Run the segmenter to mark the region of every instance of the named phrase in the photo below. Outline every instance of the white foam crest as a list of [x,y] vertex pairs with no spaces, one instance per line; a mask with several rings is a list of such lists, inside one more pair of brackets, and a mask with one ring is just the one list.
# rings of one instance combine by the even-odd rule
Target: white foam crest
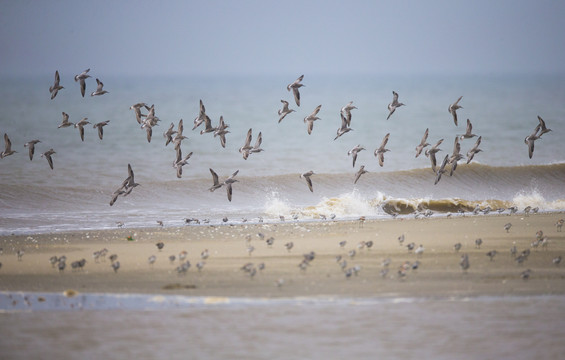
[[267,196],[266,203],[265,201],[264,211],[267,216],[277,217],[282,215],[283,216],[287,216],[291,215],[293,209],[288,200],[289,199],[283,199],[280,194],[276,191],[271,191]]
[[523,191],[518,193],[512,200],[515,206],[517,206],[520,210],[528,206],[537,207],[541,210],[561,210],[565,209],[565,199],[559,199],[548,201],[539,193],[537,189],[527,192]]
[[357,190],[343,194],[336,197],[328,198],[324,197],[317,205],[305,208],[302,213],[306,216],[310,216],[317,219],[321,214],[326,216],[334,214],[339,217],[351,217],[362,216],[381,215],[380,206],[384,198],[383,194],[378,193],[378,197],[369,199],[362,197]]

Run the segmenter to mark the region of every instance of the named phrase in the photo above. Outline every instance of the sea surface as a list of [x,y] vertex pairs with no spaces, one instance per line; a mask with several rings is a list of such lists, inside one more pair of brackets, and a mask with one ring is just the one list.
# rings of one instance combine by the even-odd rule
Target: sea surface
[[[328,76],[304,74],[300,108],[285,87],[302,74],[242,77],[185,77],[179,78],[106,76],[92,68],[84,99],[77,84],[73,78],[81,69],[60,69],[62,90],[52,101],[48,90],[54,76],[0,79],[0,134],[7,133],[17,154],[0,159],[0,235],[112,228],[119,220],[127,226],[154,226],[159,219],[167,226],[182,225],[186,218],[208,219],[210,223],[253,221],[279,221],[280,216],[316,221],[321,216],[335,215],[339,220],[364,216],[376,218],[430,209],[437,215],[480,207],[538,207],[540,211],[565,210],[565,76],[501,75],[460,76]],[[466,119],[471,119],[474,133],[482,136],[481,150],[469,165],[463,158],[452,177],[447,172],[436,186],[429,159],[423,154],[415,158],[415,148],[427,128],[431,145],[444,138],[437,162],[452,151],[455,137],[465,132]],[[183,154],[193,153],[179,180],[172,165],[176,153],[162,135],[171,123],[177,124],[183,118],[185,140],[181,147]],[[212,134],[199,134],[203,127],[191,130],[202,99],[213,125],[222,117],[229,126],[225,149]],[[130,107],[137,102],[152,103],[161,122],[154,129],[150,144]],[[74,123],[85,117],[92,123],[110,120],[101,141],[92,125],[86,125],[84,142],[74,127],[57,129],[65,111]],[[210,167],[223,180],[239,169],[231,203],[224,188],[209,193],[212,182]],[[109,205],[113,193],[127,176],[130,163],[138,185],[128,197],[119,197],[114,206]],[[535,151],[531,160],[524,140],[538,124],[538,114],[552,130],[535,143]],[[253,134],[252,145],[261,132],[264,151],[244,159],[238,151],[251,127]],[[352,110],[352,131],[334,140],[341,122],[339,112],[350,100],[358,109]],[[383,168],[373,154],[386,134],[390,134]],[[310,136],[303,119],[321,103],[322,107]],[[393,89],[404,104],[386,121]],[[461,95],[458,127],[446,108]],[[287,100],[294,111],[279,123],[277,110],[282,108],[281,99]],[[39,138],[33,162],[29,160],[24,143]],[[102,79],[107,95],[89,96],[95,89],[95,78]],[[348,151],[358,144],[367,149],[360,152],[354,167]],[[301,174],[311,170],[316,173],[312,177],[314,192],[310,192]],[[54,148],[54,171],[40,154]],[[461,152],[465,155],[475,142],[476,138],[461,140]],[[354,185],[354,175],[362,164],[368,172]]]
[[175,359],[411,359],[559,359],[565,351],[563,321],[565,298],[561,296],[523,296],[443,298],[351,298],[267,299],[225,298],[196,298],[177,296],[81,294],[69,299],[61,294],[15,293],[0,293],[0,346],[3,359],[38,358],[76,359],[125,358],[148,359],[162,358]]

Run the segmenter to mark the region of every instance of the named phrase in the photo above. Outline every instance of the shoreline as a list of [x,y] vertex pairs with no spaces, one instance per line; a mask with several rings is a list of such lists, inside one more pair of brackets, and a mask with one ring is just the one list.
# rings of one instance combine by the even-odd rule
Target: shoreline
[[[554,224],[564,216],[560,212],[528,215],[472,215],[444,218],[368,220],[364,221],[287,222],[264,224],[210,225],[156,228],[118,229],[31,235],[16,235],[0,236],[1,255],[0,288],[1,292],[60,293],[70,289],[81,294],[145,294],[219,298],[272,298],[328,297],[335,298],[456,297],[534,295],[565,295],[565,264],[555,266],[552,261],[556,256],[565,256],[565,233],[558,232]],[[511,255],[510,248],[515,241],[518,252],[530,248],[528,259],[519,265]],[[49,263],[49,257],[63,255],[67,256],[67,266],[61,273]],[[191,265],[186,271],[177,272],[180,251],[186,251]],[[548,239],[548,247],[530,247],[540,229]],[[425,251],[420,255],[408,251],[405,245],[412,242],[418,247],[421,243]],[[465,273],[459,264],[462,253],[469,255],[470,267]],[[82,270],[71,270],[71,263],[85,258],[87,262]],[[115,273],[108,258],[115,253],[121,267]],[[94,260],[93,252],[108,248],[106,259]],[[300,268],[304,254],[315,252],[315,258]],[[419,264],[417,270],[400,268],[408,262],[413,265],[417,260]],[[341,256],[348,262],[343,271],[335,256]],[[384,259],[390,259],[387,275],[382,275]],[[524,280],[521,275],[526,269],[532,269],[529,278]],[[491,261],[486,253],[492,250],[499,252]],[[152,266],[147,262],[151,254],[158,258]],[[20,262],[15,255],[18,250],[25,251]],[[397,240],[403,233],[406,237],[402,247]],[[210,256],[203,261],[201,254],[206,248]],[[452,246],[458,242],[463,245],[458,253]],[[479,249],[475,247],[477,237],[484,241]],[[164,248],[159,252],[156,242],[164,242]],[[294,247],[288,251],[284,245],[293,241]],[[240,268],[249,263],[253,264],[247,272]],[[508,233],[503,228],[509,221],[512,225]],[[196,268],[196,263],[205,262],[200,272]],[[274,237],[274,243],[270,247],[265,240]],[[360,246],[370,241],[374,242],[371,248]],[[247,246],[254,246],[254,251],[249,255]],[[259,231],[265,235],[263,240],[257,235]],[[175,262],[169,260],[169,255],[175,255]],[[344,240],[348,243],[342,247],[338,243]],[[348,254],[353,249],[356,253],[353,257]],[[126,240],[131,235],[135,241]]]

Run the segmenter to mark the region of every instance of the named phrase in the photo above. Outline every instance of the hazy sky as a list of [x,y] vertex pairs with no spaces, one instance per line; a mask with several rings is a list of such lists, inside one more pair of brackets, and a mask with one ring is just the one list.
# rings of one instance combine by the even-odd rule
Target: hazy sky
[[422,1],[303,1],[219,1],[215,0],[193,1],[50,1],[0,0],[0,75],[41,74],[51,73],[56,69],[66,72],[77,73],[89,67],[106,74],[201,74],[396,73],[493,73],[506,72],[565,73],[565,1],[484,0],[466,1],[442,0]]

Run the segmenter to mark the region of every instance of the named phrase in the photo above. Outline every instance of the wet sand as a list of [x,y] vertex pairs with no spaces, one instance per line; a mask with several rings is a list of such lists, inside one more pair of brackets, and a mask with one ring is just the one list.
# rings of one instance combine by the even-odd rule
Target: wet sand
[[[470,215],[447,218],[373,220],[368,221],[284,222],[268,224],[245,224],[214,226],[201,225],[195,226],[132,229],[127,227],[111,230],[0,237],[1,256],[0,291],[63,292],[70,289],[82,293],[127,293],[225,297],[375,297],[430,297],[565,294],[565,263],[555,266],[552,260],[559,255],[565,256],[565,232],[558,232],[555,223],[565,215],[561,213],[529,215]],[[531,254],[523,264],[518,264],[509,252],[514,242],[519,252],[530,248]],[[191,266],[185,274],[179,274],[176,269],[179,265],[178,254],[185,250]],[[67,256],[65,271],[60,272],[50,264],[49,257],[54,256]],[[361,270],[348,278],[336,260],[338,254],[347,261],[347,269],[358,266]],[[547,247],[530,247],[539,229],[548,237]],[[417,270],[408,269],[402,277],[398,271],[405,262],[412,264],[417,260],[421,263]],[[303,271],[299,266],[306,253],[315,252],[315,257]],[[420,256],[408,250],[406,245],[412,242],[425,248]],[[459,264],[462,253],[469,255],[470,268],[464,272]],[[115,253],[121,266],[115,274],[108,257]],[[92,253],[105,248],[109,250],[106,258],[95,261]],[[71,263],[85,258],[87,262],[82,270],[71,270]],[[250,262],[257,269],[254,277],[240,268]],[[383,261],[389,258],[388,273],[382,277]],[[520,274],[527,269],[531,269],[531,276],[526,281]],[[492,262],[486,254],[492,250],[498,251]],[[205,260],[205,267],[199,272],[195,264]],[[149,265],[148,259],[152,254],[158,258],[153,265]],[[207,248],[210,257],[202,261],[201,254]],[[363,242],[374,241],[371,248],[359,246]],[[397,239],[402,233],[406,236],[402,247]],[[459,253],[454,250],[455,242],[463,244]],[[25,252],[20,262],[16,255],[18,249]],[[155,244],[161,241],[166,245],[160,252]],[[476,238],[484,240],[480,248],[475,247]],[[289,252],[284,245],[292,241],[294,246]],[[270,247],[265,240],[274,237],[274,244]],[[508,233],[503,228],[509,221],[512,225]],[[246,248],[251,245],[256,249],[249,255]],[[173,263],[169,259],[170,254],[178,257]],[[352,249],[357,253],[354,257],[348,255]],[[346,245],[340,248],[339,241],[346,241]],[[264,241],[259,238],[258,233],[264,234]],[[261,263],[266,267],[259,271]]]

